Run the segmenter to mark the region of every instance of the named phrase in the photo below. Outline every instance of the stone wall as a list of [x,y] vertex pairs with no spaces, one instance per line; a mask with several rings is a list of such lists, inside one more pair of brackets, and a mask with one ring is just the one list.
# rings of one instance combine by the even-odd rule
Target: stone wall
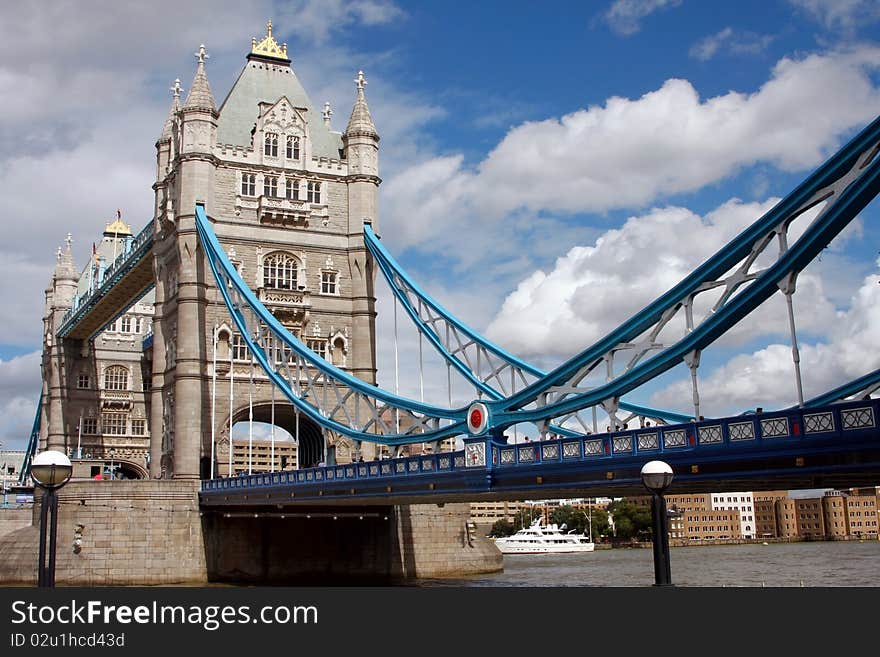
[[[59,513],[56,546],[56,584],[83,586],[167,584],[180,583],[200,584],[207,581],[198,497],[198,482],[117,480],[72,482],[59,490]],[[37,579],[36,567],[39,542],[39,499],[34,506],[33,524],[0,537],[0,552],[5,558],[0,564],[0,582],[7,584],[35,584]]]
[[4,536],[14,531],[31,525],[33,514],[33,504],[28,504],[15,507],[4,507],[0,508],[0,537]]
[[495,545],[485,537],[485,533],[477,530],[475,525],[469,522],[470,505],[466,503],[439,505],[435,504],[413,505],[396,507],[397,545],[399,552],[400,575],[409,578],[423,578],[456,577],[503,570],[502,555]]
[[[494,545],[468,524],[469,504],[421,505],[391,507],[333,508],[260,509],[257,513],[229,510],[199,512],[197,481],[162,480],[73,481],[59,491],[59,520],[56,545],[56,584],[81,586],[203,584],[208,582],[316,585],[388,584],[420,578],[455,577],[502,570],[502,556]],[[0,584],[35,585],[37,577],[39,494],[33,509],[19,509],[18,527],[0,537]]]

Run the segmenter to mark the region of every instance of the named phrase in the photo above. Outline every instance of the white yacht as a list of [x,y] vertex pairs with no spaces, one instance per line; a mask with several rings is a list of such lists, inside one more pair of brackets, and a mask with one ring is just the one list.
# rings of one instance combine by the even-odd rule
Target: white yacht
[[522,529],[510,536],[495,539],[495,544],[503,554],[531,554],[592,552],[595,546],[590,537],[583,534],[576,534],[573,530],[569,532],[564,531],[565,525],[559,527],[555,524],[543,526],[540,518],[534,521],[530,527]]

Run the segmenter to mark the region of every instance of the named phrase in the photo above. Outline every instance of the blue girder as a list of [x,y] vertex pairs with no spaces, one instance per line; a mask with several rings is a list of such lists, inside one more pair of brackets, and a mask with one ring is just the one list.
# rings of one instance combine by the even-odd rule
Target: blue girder
[[835,402],[844,400],[848,397],[867,391],[880,385],[880,369],[878,369],[866,374],[809,400],[804,403],[804,407],[824,406]]
[[[365,242],[392,291],[422,335],[429,341],[445,360],[458,370],[472,385],[493,400],[503,399],[504,395],[475,376],[471,369],[445,347],[434,332],[430,330],[420,318],[411,301],[394,281],[396,275],[417,295],[418,299],[460,332],[501,360],[521,370],[537,379],[545,377],[547,373],[512,355],[463,323],[420,287],[405,271],[382,244],[370,225],[364,225]],[[691,416],[671,411],[661,410],[620,401],[619,408],[626,411],[652,418],[660,418],[669,422],[687,422]],[[553,433],[572,436],[581,434],[560,426],[552,426]]]
[[[211,227],[203,205],[199,204],[196,208],[196,224],[200,240],[220,292],[233,320],[256,361],[277,387],[297,409],[319,425],[353,439],[389,445],[429,442],[465,433],[464,422],[466,408],[448,409],[427,404],[395,395],[361,380],[336,367],[309,349],[285,328],[261,303],[240,276],[227,257]],[[241,297],[248,310],[254,314],[274,338],[280,340],[290,351],[324,376],[365,397],[380,401],[393,408],[397,408],[424,416],[452,421],[449,425],[416,434],[378,434],[359,431],[324,415],[319,408],[304,400],[294,392],[290,384],[270,363],[263,348],[252,336],[242,313],[232,299],[230,287]]]
[[[552,371],[526,389],[500,402],[487,402],[493,409],[496,426],[506,426],[518,422],[557,416],[627,393],[680,363],[685,355],[710,344],[777,291],[779,283],[792,273],[797,273],[816,257],[828,244],[880,191],[880,158],[876,157],[880,135],[879,117],[767,213],[681,282],[597,343]],[[681,340],[609,383],[534,410],[518,411],[552,387],[566,384],[585,365],[600,358],[616,345],[634,339],[656,323],[667,309],[674,307],[706,281],[714,280],[748,256],[755,243],[775,231],[780,224],[792,220],[802,212],[828,198],[819,194],[854,169],[861,158],[865,160],[857,177],[844,189],[835,194],[831,205],[823,210],[797,242],[743,290]]]

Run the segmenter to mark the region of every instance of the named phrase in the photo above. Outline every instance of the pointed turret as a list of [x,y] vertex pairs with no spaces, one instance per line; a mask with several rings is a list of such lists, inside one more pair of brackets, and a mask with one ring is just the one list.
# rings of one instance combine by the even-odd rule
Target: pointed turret
[[53,275],[54,285],[53,296],[55,308],[69,308],[73,301],[76,291],[79,274],[74,261],[72,251],[72,237],[69,232],[65,241],[66,246],[63,250],[60,246],[57,251],[55,269]]
[[173,97],[169,113],[158,141],[165,141],[171,139],[174,121],[180,109],[180,99],[181,87],[179,77],[170,89]]
[[216,104],[212,93],[210,87],[205,69],[205,59],[210,58],[206,52],[204,44],[199,47],[199,52],[195,53],[198,63],[197,70],[190,90],[184,105],[184,109],[209,109],[216,112]]
[[358,136],[366,136],[373,137],[378,141],[379,137],[372,119],[364,94],[364,88],[367,82],[364,76],[363,71],[359,71],[358,76],[355,80],[357,87],[357,97],[346,129],[344,135],[345,137]]
[[181,123],[179,139],[180,140],[179,151],[180,156],[186,156],[193,153],[210,153],[215,140],[218,113],[205,70],[205,61],[209,56],[206,51],[203,43],[195,54],[197,62],[197,69],[190,89],[185,102],[179,113]]

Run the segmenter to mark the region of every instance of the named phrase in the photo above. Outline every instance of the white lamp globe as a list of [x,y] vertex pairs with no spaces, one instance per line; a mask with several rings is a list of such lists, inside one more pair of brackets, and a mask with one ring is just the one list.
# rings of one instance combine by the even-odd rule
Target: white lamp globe
[[645,487],[653,492],[661,492],[667,488],[671,483],[673,479],[673,472],[670,465],[662,461],[657,460],[646,463],[641,470],[641,479]]
[[35,455],[32,461],[30,472],[36,483],[43,488],[52,489],[61,487],[70,479],[72,472],[72,465],[68,457],[60,451],[48,450]]

